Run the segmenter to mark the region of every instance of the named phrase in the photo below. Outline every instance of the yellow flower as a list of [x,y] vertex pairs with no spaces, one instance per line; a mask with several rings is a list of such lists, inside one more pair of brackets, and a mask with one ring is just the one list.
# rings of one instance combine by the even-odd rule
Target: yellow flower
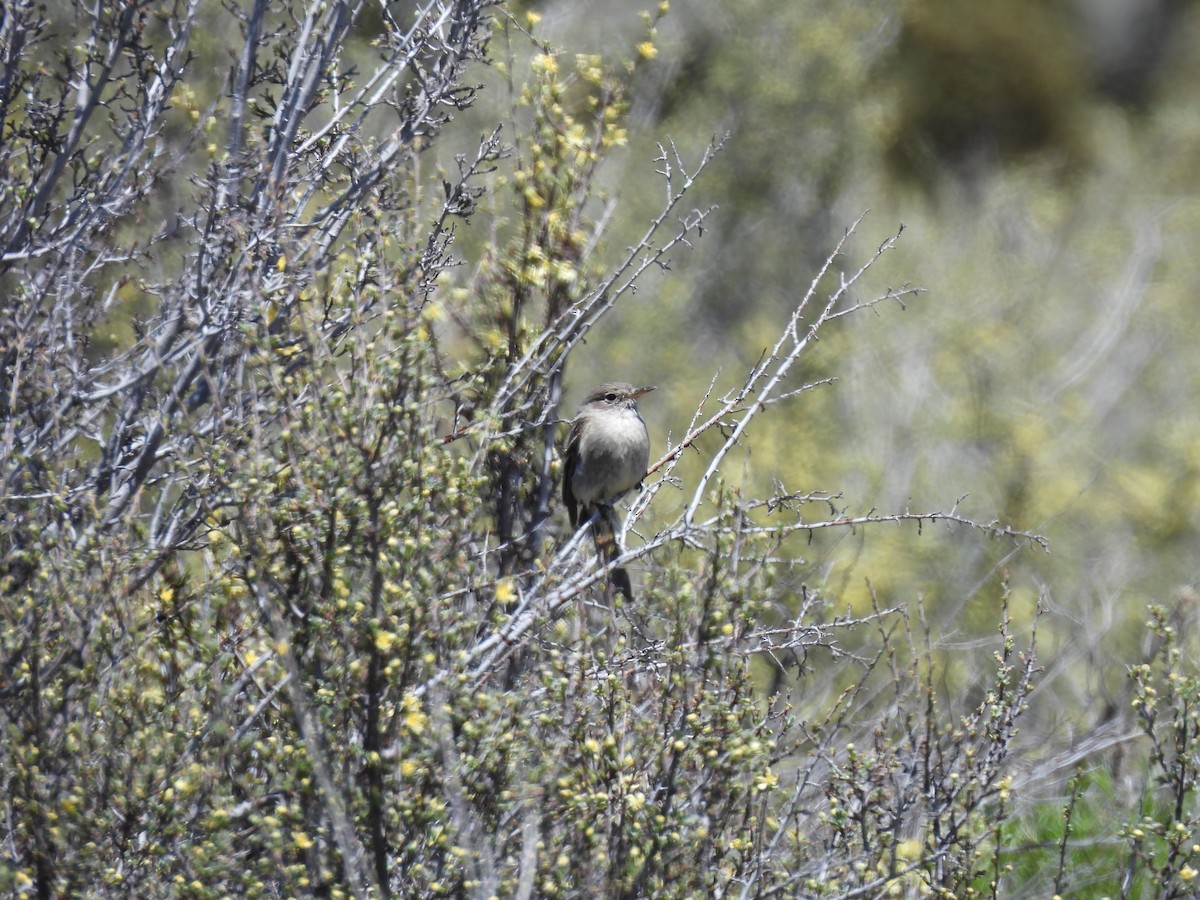
[[150,705],[155,705],[163,703],[165,699],[165,695],[161,687],[156,685],[151,685],[142,690],[141,698],[144,702]]
[[417,734],[423,731],[428,721],[427,717],[420,707],[420,700],[410,693],[404,696],[402,703],[403,724],[409,730]]
[[534,209],[538,209],[544,206],[546,202],[544,197],[540,196],[533,186],[528,186],[524,192],[524,197],[528,205]]
[[598,55],[592,55],[576,54],[576,68],[581,77],[586,81],[593,84],[598,84],[603,80],[602,57]]
[[498,604],[509,604],[515,599],[516,595],[514,581],[510,576],[499,580],[496,586],[495,593],[495,599]]
[[382,630],[375,635],[375,645],[377,650],[386,653],[390,649],[397,639],[397,635],[390,631]]
[[653,59],[657,56],[658,51],[655,45],[649,41],[638,43],[636,49],[641,57],[648,60]]
[[293,831],[293,840],[296,847],[302,850],[310,849],[314,844],[313,840],[303,831]]
[[544,53],[533,58],[531,65],[532,70],[538,74],[552,75],[557,73],[558,69],[558,63],[554,56]]

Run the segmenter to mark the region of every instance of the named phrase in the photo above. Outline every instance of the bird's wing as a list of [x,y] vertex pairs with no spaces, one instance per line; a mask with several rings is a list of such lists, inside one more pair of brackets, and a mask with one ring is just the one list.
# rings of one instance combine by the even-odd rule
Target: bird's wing
[[579,456],[580,430],[577,423],[571,427],[567,444],[562,479],[562,495],[572,528],[578,528],[578,515],[577,502],[573,490],[572,483]]

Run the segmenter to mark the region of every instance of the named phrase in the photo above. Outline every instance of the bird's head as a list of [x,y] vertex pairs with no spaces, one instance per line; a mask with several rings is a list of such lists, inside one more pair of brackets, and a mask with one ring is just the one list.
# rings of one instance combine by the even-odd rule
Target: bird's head
[[636,387],[629,383],[621,382],[609,382],[599,385],[590,391],[583,403],[583,408],[616,408],[627,407],[636,409],[637,399],[655,389],[655,386]]

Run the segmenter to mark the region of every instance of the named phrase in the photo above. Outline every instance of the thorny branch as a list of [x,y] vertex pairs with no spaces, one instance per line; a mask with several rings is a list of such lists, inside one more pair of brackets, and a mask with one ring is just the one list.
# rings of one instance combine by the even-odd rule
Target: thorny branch
[[[951,523],[1045,548],[1045,538],[993,521],[981,525],[958,512],[959,500],[949,510],[914,513],[848,515],[823,494],[803,495],[780,493],[766,500],[740,500],[737,507],[745,512],[761,509],[774,514],[790,510],[794,517],[778,523],[759,523],[743,515],[731,518],[720,511],[704,519],[698,515],[731,450],[737,446],[755,418],[781,401],[831,382],[829,378],[797,388],[787,388],[785,379],[803,352],[817,339],[822,328],[843,316],[919,293],[921,289],[904,286],[867,301],[856,300],[855,291],[867,272],[899,239],[900,231],[886,240],[854,271],[840,277],[811,320],[804,317],[821,295],[823,284],[863,220],[861,215],[842,237],[785,321],[774,344],[749,371],[740,387],[724,396],[714,412],[704,414],[716,384],[716,377],[700,401],[685,436],[649,467],[649,473],[662,472],[633,502],[626,527],[642,517],[663,485],[679,481],[674,472],[685,450],[694,447],[700,437],[716,429],[724,435],[679,517],[639,545],[610,562],[609,567],[623,566],[675,544],[703,549],[724,536],[755,536],[780,540],[792,534],[892,523]],[[461,664],[475,682],[486,681],[523,641],[570,606],[580,594],[605,581],[606,568],[594,569],[580,555],[585,528],[568,540],[545,565],[544,572],[527,583],[505,621],[468,651]],[[572,346],[621,293],[630,290],[647,268],[660,263],[666,250],[686,241],[708,213],[684,221],[682,229],[660,249],[653,249],[654,234],[721,144],[712,145],[695,171],[676,189],[671,161],[679,158],[673,146],[670,157],[664,149],[659,159],[667,186],[664,208],[612,276],[568,312],[570,318],[546,329],[502,385],[501,392],[516,390],[531,373],[552,359],[557,348]],[[798,623],[788,630],[757,633],[758,650],[766,652],[805,640]],[[814,499],[829,504],[831,517],[806,521],[797,508]],[[434,679],[435,683],[450,674],[448,670]]]
[[[215,108],[197,109],[184,143],[170,141],[165,128],[178,108],[194,102],[178,90],[191,59],[190,38],[204,23],[202,4],[191,0],[152,20],[147,4],[123,3],[117,16],[100,14],[102,4],[79,12],[88,29],[67,71],[31,78],[29,48],[58,39],[56,25],[38,17],[34,4],[17,4],[5,14],[0,108],[25,102],[25,117],[0,150],[0,163],[23,170],[32,191],[0,195],[0,278],[10,302],[0,329],[0,496],[16,500],[61,499],[67,513],[50,526],[78,547],[140,512],[137,500],[151,483],[160,485],[148,543],[167,551],[189,539],[200,518],[196,501],[209,487],[193,473],[207,446],[242,427],[256,402],[247,390],[246,365],[266,340],[285,340],[290,321],[313,307],[312,277],[327,265],[350,218],[397,204],[381,186],[446,120],[447,111],[468,106],[474,94],[464,84],[465,67],[485,52],[490,0],[428,0],[405,27],[386,16],[379,62],[360,88],[345,90],[348,69],[342,51],[362,2],[310,3],[299,13],[258,1],[242,13],[241,47],[233,70],[224,145]],[[196,214],[177,218],[153,242],[124,245],[114,221],[155,212],[160,184],[202,153],[211,159]],[[419,265],[402,276],[422,279],[412,295],[420,303],[448,259],[449,219],[468,210],[474,184],[503,150],[494,134],[448,193]],[[139,339],[125,352],[79,352],[95,343],[94,326],[135,289],[149,310],[135,324]],[[80,445],[94,447],[89,467],[59,472],[44,465]],[[284,65],[263,56],[263,41],[293,29],[294,44]],[[90,138],[96,117],[106,117],[113,137],[102,149]],[[344,316],[320,325],[334,339],[349,324]],[[267,116],[265,129],[248,129],[250,115]],[[67,133],[52,144],[45,137],[62,123]],[[166,22],[165,44],[154,33],[155,22]],[[0,551],[21,553],[20,541]]]

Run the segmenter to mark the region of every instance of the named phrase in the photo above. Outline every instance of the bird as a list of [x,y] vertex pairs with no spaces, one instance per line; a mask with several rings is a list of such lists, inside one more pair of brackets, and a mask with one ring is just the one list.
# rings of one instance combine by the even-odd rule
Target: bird
[[[654,390],[654,386],[636,387],[626,382],[606,382],[594,388],[586,395],[571,425],[566,450],[562,494],[572,528],[591,522],[597,554],[605,565],[621,552],[616,540],[617,524],[613,503],[642,483],[648,466],[650,442],[647,427],[637,408],[637,399]],[[627,572],[618,566],[610,574],[615,590],[632,600],[632,586]]]

